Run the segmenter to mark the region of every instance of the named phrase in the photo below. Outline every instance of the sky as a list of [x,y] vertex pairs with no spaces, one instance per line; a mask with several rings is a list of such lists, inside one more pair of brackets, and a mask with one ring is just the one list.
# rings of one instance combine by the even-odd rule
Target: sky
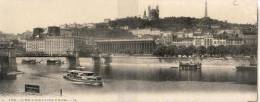
[[[153,7],[159,5],[160,9],[160,16],[161,18],[170,16],[174,16],[178,17],[182,16],[189,17],[195,17],[200,18],[204,16],[205,0],[0,0],[0,31],[8,33],[21,33],[27,30],[31,30],[35,27],[44,27],[63,24],[68,23],[92,23],[101,22],[105,19],[110,18],[112,19],[121,18],[128,16],[139,16],[143,15],[144,10],[146,10],[149,4]],[[222,20],[226,20],[233,23],[249,23],[253,24],[256,23],[256,18],[257,0],[208,0],[208,16],[212,18]]]

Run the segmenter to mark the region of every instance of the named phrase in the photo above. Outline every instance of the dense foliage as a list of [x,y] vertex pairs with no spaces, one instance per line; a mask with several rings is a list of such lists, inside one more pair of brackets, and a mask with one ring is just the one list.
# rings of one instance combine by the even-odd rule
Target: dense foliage
[[125,18],[119,19],[109,22],[109,25],[112,27],[118,27],[127,26],[131,29],[144,28],[148,28],[152,27],[153,28],[157,28],[161,30],[177,31],[185,28],[186,29],[206,28],[210,29],[210,26],[218,26],[221,28],[230,28],[236,26],[236,27],[247,26],[251,26],[253,25],[243,24],[234,24],[209,18],[202,18],[184,17],[168,17],[162,18],[158,20],[154,20],[150,21],[139,17],[127,17],[129,18]]
[[126,30],[118,28],[113,28],[113,29],[108,26],[109,25],[102,23],[98,23],[100,24],[96,24],[96,28],[88,28],[86,27],[78,29],[80,36],[90,37],[101,38],[134,38],[134,35]]
[[214,56],[218,57],[231,56],[236,56],[240,55],[249,56],[253,56],[257,55],[257,46],[255,45],[251,45],[231,46],[222,46],[224,45],[216,46],[210,46],[206,48],[207,47],[201,46],[197,47],[193,46],[187,46],[189,47],[183,46],[174,46],[176,45],[167,46],[159,45],[155,50],[153,54],[156,56],[162,56],[162,57],[166,56],[170,57],[174,56],[177,57],[178,55],[185,56],[199,55],[200,56],[209,56],[213,57]]

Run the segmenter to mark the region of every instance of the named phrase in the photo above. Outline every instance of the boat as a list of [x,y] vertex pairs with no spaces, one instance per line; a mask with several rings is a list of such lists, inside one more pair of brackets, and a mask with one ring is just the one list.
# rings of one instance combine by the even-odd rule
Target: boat
[[35,59],[25,60],[24,58],[22,61],[22,64],[36,64],[37,63]]
[[179,69],[190,70],[197,69],[201,69],[201,63],[190,62],[186,63],[184,62],[180,62],[179,65]]
[[250,62],[250,64],[248,65],[244,65],[236,66],[236,69],[239,70],[257,70],[257,61],[255,57],[251,57]]
[[87,71],[72,70],[68,71],[65,75],[64,73],[63,78],[78,84],[78,83],[83,84],[97,86],[103,86],[103,82],[102,77],[95,75],[94,72]]
[[83,66],[77,66],[76,69],[85,69],[85,67]]
[[188,70],[192,70],[201,69],[202,67],[201,61],[199,57],[197,56],[198,57],[194,57],[191,61],[187,62],[179,62],[179,69]]
[[61,65],[62,64],[61,60],[47,60],[47,64],[50,65]]
[[241,66],[237,66],[236,69],[239,70],[257,70],[257,66],[252,66],[248,65],[250,66],[242,65]]

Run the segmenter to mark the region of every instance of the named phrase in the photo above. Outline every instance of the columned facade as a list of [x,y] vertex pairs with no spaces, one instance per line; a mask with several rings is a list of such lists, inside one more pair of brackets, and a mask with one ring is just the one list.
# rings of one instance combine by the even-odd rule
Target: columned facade
[[155,44],[154,40],[150,39],[130,39],[126,40],[122,39],[123,40],[101,40],[97,41],[97,48],[103,53],[121,54],[131,54],[129,53],[136,54],[152,54],[154,50],[156,45]]

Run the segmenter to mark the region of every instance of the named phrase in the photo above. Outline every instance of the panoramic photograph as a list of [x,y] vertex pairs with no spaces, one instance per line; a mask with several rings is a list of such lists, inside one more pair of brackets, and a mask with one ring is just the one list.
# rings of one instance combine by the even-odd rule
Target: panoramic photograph
[[0,0],[0,102],[257,102],[257,69],[258,29],[258,9],[257,0]]

